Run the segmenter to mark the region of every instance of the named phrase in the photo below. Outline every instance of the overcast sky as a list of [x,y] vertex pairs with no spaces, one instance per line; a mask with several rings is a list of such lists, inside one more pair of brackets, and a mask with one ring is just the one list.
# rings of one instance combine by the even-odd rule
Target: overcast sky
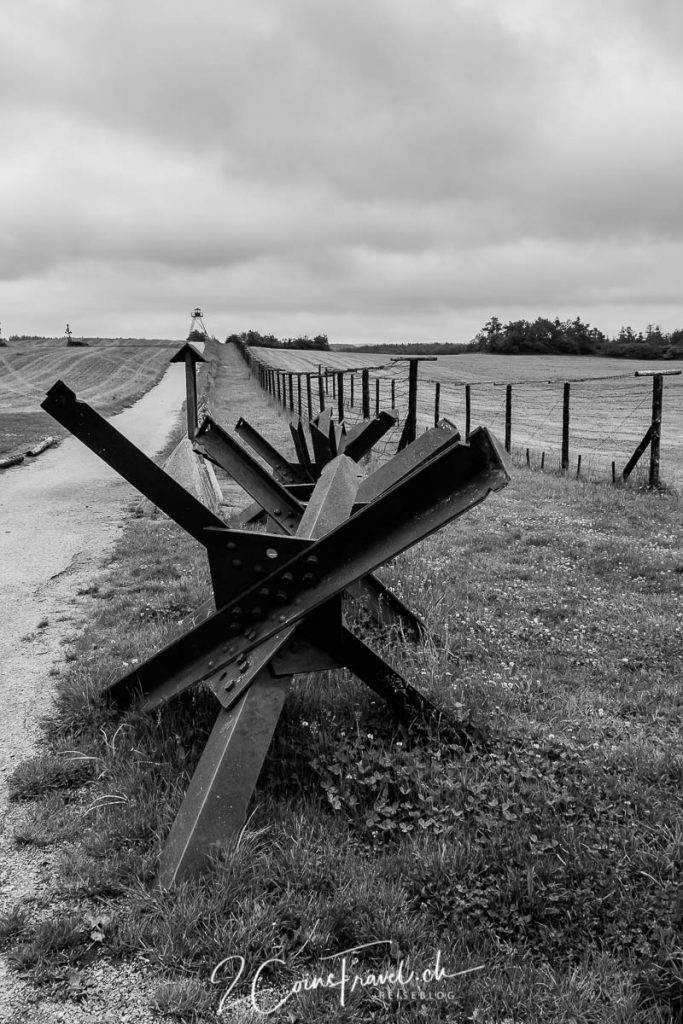
[[67,319],[76,334],[183,338],[195,304],[203,306],[207,328],[218,336],[251,328],[283,335],[327,333],[333,341],[468,341],[493,313],[501,318],[578,315],[611,334],[623,324],[683,327],[683,4],[678,0],[170,0],[2,0],[0,7],[0,319],[3,333],[62,334]]

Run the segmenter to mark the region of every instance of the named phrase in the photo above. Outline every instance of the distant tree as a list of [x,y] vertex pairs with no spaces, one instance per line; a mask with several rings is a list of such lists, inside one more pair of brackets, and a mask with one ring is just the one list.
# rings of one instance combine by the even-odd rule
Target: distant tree
[[281,340],[272,335],[263,335],[255,331],[247,331],[239,335],[233,334],[227,337],[226,342],[240,344],[250,347],[329,350],[330,346],[327,335],[317,335],[312,340],[307,336]]

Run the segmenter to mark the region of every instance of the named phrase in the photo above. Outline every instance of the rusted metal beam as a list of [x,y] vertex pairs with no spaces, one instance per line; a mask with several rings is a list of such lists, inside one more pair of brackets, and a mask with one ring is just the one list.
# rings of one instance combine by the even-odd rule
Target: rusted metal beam
[[374,445],[390,430],[396,425],[396,419],[393,414],[383,411],[379,415],[355,425],[344,440],[343,453],[354,461],[358,461],[371,450]]
[[206,543],[205,532],[208,527],[222,527],[224,522],[142,452],[103,417],[86,404],[77,400],[75,393],[59,380],[48,392],[40,406],[153,503],[202,544]]
[[194,443],[194,449],[232,476],[249,495],[260,505],[285,533],[294,533],[305,507],[284,485],[277,480],[234,438],[210,417],[206,417],[197,433]]
[[240,437],[273,469],[278,479],[284,483],[301,483],[306,482],[310,479],[303,468],[284,459],[280,452],[251,425],[241,416],[234,428]]
[[310,456],[301,418],[295,424],[290,423],[289,427],[297,456],[300,465],[310,479],[313,480],[319,475],[316,471],[317,467],[314,467]]
[[[245,819],[248,806],[287,695],[291,675],[276,681],[269,670],[268,664],[277,650],[287,642],[296,630],[296,625],[278,633],[251,656],[256,666],[249,666],[245,675],[253,673],[249,687],[232,709],[219,711],[217,719],[161,856],[158,880],[163,886],[170,886],[201,869],[206,862],[206,857],[240,829]],[[299,525],[296,541],[305,541],[317,537],[344,520],[351,511],[358,483],[356,476],[341,459],[336,465],[330,465],[317,485],[306,513]],[[337,612],[341,630],[341,609],[338,601],[332,613]]]
[[[209,417],[204,420],[196,439],[195,449],[231,475],[258,502],[247,509],[241,519],[241,525],[263,518],[266,514],[284,534],[294,533],[304,512],[304,506],[291,497],[293,491],[313,485],[294,485],[288,489],[275,480],[250,454],[247,450]],[[376,622],[381,625],[396,624],[415,637],[425,636],[426,631],[421,619],[372,574],[352,586],[349,591],[357,598],[366,597]],[[393,477],[383,474],[382,479],[386,488],[404,474],[408,457],[398,458],[400,471]],[[212,565],[217,565],[215,554]],[[215,575],[212,567],[212,581]],[[305,496],[310,501],[310,493]]]
[[[497,443],[482,427],[472,432],[470,445],[456,444],[429,462],[422,471],[406,478],[319,540],[308,551],[289,560],[187,634],[173,642],[109,688],[113,700],[126,702],[138,689],[145,693],[154,689],[160,678],[175,681],[180,688],[200,680],[210,684],[230,666],[235,685],[228,694],[217,694],[226,707],[243,691],[234,668],[238,657],[300,619],[374,569],[481,502],[492,491],[505,486],[509,479]],[[461,482],[454,492],[451,481],[454,476]]]

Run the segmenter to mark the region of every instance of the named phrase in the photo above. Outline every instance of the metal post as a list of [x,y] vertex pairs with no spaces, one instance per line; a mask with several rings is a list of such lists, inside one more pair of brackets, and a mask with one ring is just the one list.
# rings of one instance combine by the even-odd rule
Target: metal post
[[566,471],[569,466],[569,436],[570,414],[570,382],[564,382],[563,405],[562,438],[561,467],[562,471]]
[[370,418],[370,399],[369,376],[369,371],[365,369],[361,372],[362,394],[362,416],[365,420]]
[[191,440],[195,436],[198,423],[197,408],[196,363],[205,361],[203,356],[191,344],[186,343],[169,362],[185,362],[186,396],[187,434]]
[[195,363],[189,354],[185,354],[186,395],[187,433],[189,439],[194,438],[197,428],[197,404],[196,381],[196,372]]

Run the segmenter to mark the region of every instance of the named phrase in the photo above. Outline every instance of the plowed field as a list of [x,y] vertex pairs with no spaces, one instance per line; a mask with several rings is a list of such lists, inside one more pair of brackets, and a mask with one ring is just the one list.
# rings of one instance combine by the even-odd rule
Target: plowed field
[[133,403],[159,380],[167,368],[169,359],[182,343],[178,341],[93,340],[87,347],[67,347],[63,341],[37,340],[11,342],[0,350],[0,456],[17,451],[47,435],[63,436],[64,432],[53,419],[40,410],[40,404],[50,386],[60,378],[81,398],[104,415],[110,415]]

